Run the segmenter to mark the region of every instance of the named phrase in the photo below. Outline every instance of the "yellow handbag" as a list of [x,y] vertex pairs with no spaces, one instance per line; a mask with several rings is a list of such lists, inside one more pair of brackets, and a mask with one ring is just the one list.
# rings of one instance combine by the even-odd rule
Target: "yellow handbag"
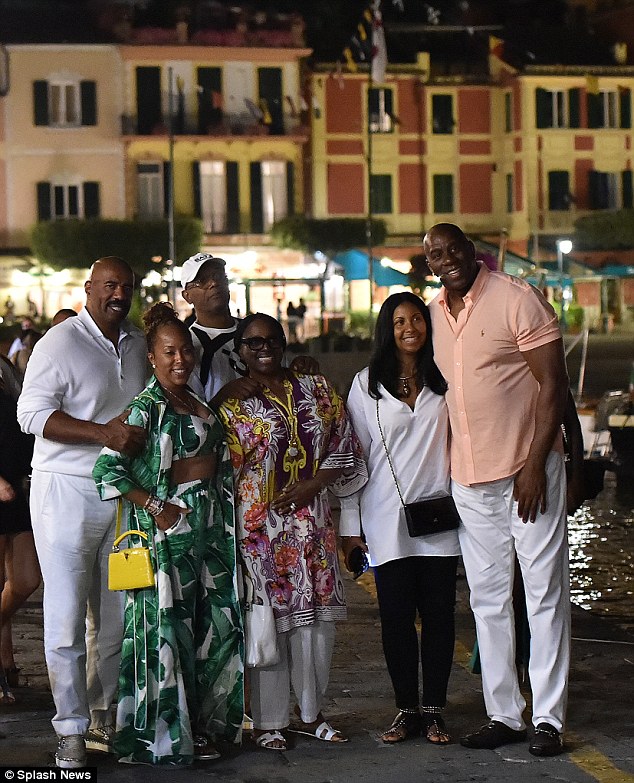
[[150,557],[150,551],[146,544],[136,547],[129,546],[124,549],[118,548],[122,541],[131,535],[137,535],[147,542],[148,538],[147,534],[139,530],[130,530],[120,535],[122,510],[122,502],[118,501],[115,537],[112,551],[109,556],[108,569],[108,589],[112,591],[137,589],[151,587],[155,585],[155,578]]

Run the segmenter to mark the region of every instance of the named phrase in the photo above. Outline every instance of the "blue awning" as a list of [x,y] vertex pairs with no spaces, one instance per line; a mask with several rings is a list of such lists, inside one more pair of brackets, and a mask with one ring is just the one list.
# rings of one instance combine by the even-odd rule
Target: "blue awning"
[[[336,255],[333,259],[334,263],[343,268],[343,276],[347,281],[356,280],[367,280],[369,271],[368,254],[357,249],[353,249]],[[373,258],[373,274],[375,285],[388,287],[394,285],[409,286],[408,276],[389,266],[383,266],[378,258]]]

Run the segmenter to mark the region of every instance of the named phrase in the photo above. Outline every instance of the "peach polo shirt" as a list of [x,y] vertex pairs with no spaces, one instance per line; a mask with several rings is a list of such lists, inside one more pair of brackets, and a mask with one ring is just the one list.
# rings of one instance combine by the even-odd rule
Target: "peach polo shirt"
[[514,476],[524,465],[534,433],[536,403],[539,386],[521,353],[540,347],[561,337],[556,314],[551,306],[535,288],[525,282],[501,272],[493,272],[480,263],[480,270],[470,290],[463,298],[465,306],[456,320],[450,315],[444,287],[430,305],[433,328],[434,357],[449,386],[446,397],[452,430],[451,467],[452,478],[465,486]]

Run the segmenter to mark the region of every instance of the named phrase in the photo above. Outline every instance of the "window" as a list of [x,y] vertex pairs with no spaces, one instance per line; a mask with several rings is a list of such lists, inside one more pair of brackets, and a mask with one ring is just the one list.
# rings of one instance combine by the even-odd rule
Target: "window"
[[606,90],[596,93],[587,93],[588,128],[628,128],[630,124],[630,99],[629,90],[619,90],[610,91]]
[[262,179],[262,195],[264,228],[265,232],[269,230],[273,223],[287,215],[288,209],[286,172],[286,163],[282,161],[263,161],[261,165]]
[[33,81],[34,119],[34,125],[61,128],[87,126],[93,126],[97,124],[96,106],[96,83],[92,81],[82,81],[71,79],[52,78],[48,81]]
[[370,209],[373,214],[391,214],[393,210],[392,203],[392,177],[389,175],[372,175],[370,182],[370,190],[371,202]]
[[137,169],[138,203],[138,214],[140,218],[159,218],[164,216],[165,204],[164,179],[164,164],[159,162],[149,163],[138,163]]
[[505,118],[505,132],[513,132],[513,117],[512,112],[513,108],[512,101],[512,95],[510,92],[506,92],[504,96]]
[[37,182],[37,201],[38,221],[100,217],[100,202],[99,183],[95,182],[73,183],[51,182]]
[[393,93],[392,89],[387,88],[373,88],[368,91],[368,115],[369,129],[371,133],[391,133],[394,129]]
[[609,172],[589,171],[589,193],[591,209],[611,209],[632,208],[632,173],[629,169],[621,172]]
[[455,123],[453,115],[453,96],[448,94],[436,94],[432,96],[432,128],[434,134],[452,134]]
[[453,176],[448,174],[438,174],[433,176],[434,213],[449,213],[453,212]]
[[566,211],[570,209],[570,202],[569,173],[566,171],[549,171],[548,176],[549,191],[548,208],[552,211]]
[[227,225],[227,201],[226,168],[224,161],[202,161],[200,165],[200,183],[201,217],[205,233],[225,233]]
[[222,70],[220,67],[198,67],[197,72],[198,122],[198,134],[206,134],[223,121]]
[[536,91],[536,122],[537,128],[576,128],[580,127],[579,116],[580,90],[576,88],[568,90],[547,90],[539,88]]
[[510,213],[514,212],[515,207],[514,204],[514,179],[513,174],[506,174],[506,194],[507,212]]

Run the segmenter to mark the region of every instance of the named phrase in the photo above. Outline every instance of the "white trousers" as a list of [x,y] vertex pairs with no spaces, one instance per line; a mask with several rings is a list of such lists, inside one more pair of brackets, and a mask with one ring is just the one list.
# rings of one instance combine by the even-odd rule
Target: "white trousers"
[[463,522],[459,531],[461,549],[470,591],[470,600],[475,619],[482,671],[482,682],[486,709],[490,719],[499,721],[514,729],[524,728],[523,712],[526,704],[520,692],[515,661],[515,635],[512,596],[515,554],[519,562],[525,587],[527,612],[531,635],[529,674],[532,692],[533,724],[547,722],[561,732],[565,717],[570,656],[570,611],[568,554],[566,519],[566,486],[563,458],[553,451],[547,459],[547,508],[545,514],[538,514],[534,523],[524,523],[517,513],[517,505],[513,499],[514,478],[470,486],[452,482],[452,492]]
[[296,697],[302,720],[307,723],[313,723],[319,714],[328,683],[335,635],[335,622],[316,622],[311,625],[294,628],[287,632],[278,634],[277,641],[281,659],[276,665],[264,668],[255,668],[248,670],[251,689],[251,709],[255,729],[282,729],[289,725],[290,693],[291,684]]
[[44,583],[43,613],[45,655],[56,712],[52,722],[57,735],[84,734],[88,728],[112,724],[110,709],[116,691],[123,632],[123,593],[107,591],[107,562],[114,538],[116,503],[112,501],[101,502],[93,479],[33,470],[30,499],[33,530]]

